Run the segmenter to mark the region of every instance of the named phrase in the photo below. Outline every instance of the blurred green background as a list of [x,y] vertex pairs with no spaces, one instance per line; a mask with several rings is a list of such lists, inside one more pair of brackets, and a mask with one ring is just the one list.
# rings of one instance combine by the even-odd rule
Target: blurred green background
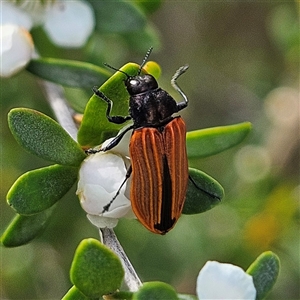
[[[148,15],[147,35],[140,36],[139,31],[120,35],[95,33],[83,50],[63,50],[51,45],[39,28],[33,31],[33,37],[43,56],[89,61],[100,66],[105,62],[117,67],[129,61],[140,63],[148,48],[154,46],[151,58],[162,66],[161,86],[178,99],[170,84],[171,77],[179,66],[189,62],[190,68],[178,81],[190,100],[189,107],[181,113],[190,130],[249,121],[253,122],[253,131],[244,143],[223,153],[207,159],[190,161],[190,166],[203,170],[218,180],[224,186],[226,197],[219,206],[203,214],[191,216],[182,216],[173,230],[165,236],[151,234],[135,220],[121,220],[116,229],[116,234],[143,281],[160,280],[174,285],[178,292],[195,294],[196,276],[207,260],[233,263],[246,269],[261,252],[271,249],[280,257],[282,269],[277,282],[268,299],[300,299],[299,282],[300,265],[299,224],[299,2],[257,1],[253,2],[237,1],[221,1],[217,2],[199,1],[164,1],[155,11]],[[88,237],[99,237],[97,229],[88,222],[76,196],[75,187],[58,204],[56,211],[44,234],[28,245],[12,249],[0,248],[1,254],[0,293],[1,299],[60,299],[71,285],[68,274],[75,249],[82,239]],[[0,225],[2,233],[14,214],[5,201],[7,191],[17,178],[26,171],[50,164],[25,152],[16,142],[9,131],[7,123],[7,112],[14,107],[29,107],[53,116],[35,77],[25,71],[12,78],[1,80],[1,210]],[[81,107],[93,92],[67,88],[66,97],[77,97]]]

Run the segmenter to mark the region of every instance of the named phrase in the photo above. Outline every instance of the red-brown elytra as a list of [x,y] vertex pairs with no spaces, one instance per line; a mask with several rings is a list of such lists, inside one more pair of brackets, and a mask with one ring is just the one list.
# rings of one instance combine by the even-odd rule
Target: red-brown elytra
[[[176,82],[177,78],[188,69],[188,65],[180,67],[172,77],[171,84],[184,100],[178,103],[165,91],[159,87],[155,78],[151,74],[141,75],[141,71],[153,48],[149,48],[136,76],[131,76],[124,72],[107,65],[109,67],[126,75],[125,85],[130,96],[129,116],[111,116],[112,101],[95,87],[93,92],[107,103],[106,117],[111,123],[121,124],[131,119],[134,124],[115,137],[105,148],[99,151],[106,151],[111,149],[118,144],[127,131],[133,129],[129,147],[131,161],[131,165],[121,186],[112,200],[103,208],[103,212],[108,211],[111,204],[117,197],[121,188],[129,177],[132,176],[130,196],[133,211],[140,222],[153,233],[164,234],[171,230],[180,216],[184,205],[188,181],[188,163],[186,151],[186,127],[183,119],[179,116],[172,115],[187,107],[188,99]],[[86,153],[96,153],[100,150],[89,149]]]

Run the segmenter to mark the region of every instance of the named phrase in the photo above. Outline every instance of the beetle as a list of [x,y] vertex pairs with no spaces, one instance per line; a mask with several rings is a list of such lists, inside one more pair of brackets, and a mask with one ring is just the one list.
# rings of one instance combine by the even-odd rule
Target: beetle
[[188,65],[184,65],[177,70],[171,80],[172,87],[182,96],[183,101],[177,103],[167,92],[159,87],[155,78],[149,74],[140,74],[152,50],[152,46],[146,54],[143,61],[136,75],[132,76],[107,64],[105,65],[126,75],[125,86],[130,96],[128,116],[111,116],[112,101],[94,86],[93,92],[107,103],[106,117],[109,122],[120,124],[132,119],[133,124],[121,132],[105,147],[99,150],[90,149],[86,152],[90,154],[102,151],[108,151],[118,144],[128,130],[133,130],[130,141],[129,149],[131,161],[131,165],[121,186],[112,200],[103,208],[103,212],[108,211],[110,206],[118,195],[120,190],[128,178],[132,176],[130,196],[133,211],[140,222],[153,233],[164,234],[171,230],[174,226],[181,214],[185,200],[189,176],[188,171],[188,164],[186,148],[186,124],[180,116],[172,116],[188,106],[188,99],[175,81],[188,69]]

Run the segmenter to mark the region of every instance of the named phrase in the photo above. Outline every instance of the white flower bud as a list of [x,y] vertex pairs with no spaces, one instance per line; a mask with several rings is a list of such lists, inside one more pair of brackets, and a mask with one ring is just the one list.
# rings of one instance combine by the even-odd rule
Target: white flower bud
[[1,34],[0,41],[1,45],[0,50],[0,60],[1,58],[0,75],[3,77],[9,77],[13,75],[25,67],[30,60],[32,56],[34,48],[33,42],[31,36],[28,31],[16,25],[7,24],[0,26]]
[[201,270],[198,276],[197,281],[197,292],[198,298],[202,300],[209,299],[236,299],[243,300],[241,299],[250,300],[256,298],[256,290],[254,285],[252,276],[246,273],[244,270],[237,266],[229,264],[225,264],[214,261],[208,261]]
[[121,189],[119,194],[109,207],[108,211],[104,211],[104,207],[109,204],[114,197],[124,181],[126,176],[128,166],[130,165],[129,159],[111,152],[101,152],[88,156],[83,162],[80,169],[78,187],[76,192],[79,197],[82,208],[88,213],[88,217],[92,223],[98,227],[114,227],[116,224],[118,219],[122,217],[134,217],[133,213],[131,209],[131,203],[129,199],[129,188],[130,180],[127,180]]
[[58,1],[54,2],[47,12],[45,18],[44,29],[48,34],[50,38],[56,45],[64,47],[80,47],[84,45],[92,32],[94,28],[95,24],[95,20],[92,8],[88,2],[75,0],[73,1]]

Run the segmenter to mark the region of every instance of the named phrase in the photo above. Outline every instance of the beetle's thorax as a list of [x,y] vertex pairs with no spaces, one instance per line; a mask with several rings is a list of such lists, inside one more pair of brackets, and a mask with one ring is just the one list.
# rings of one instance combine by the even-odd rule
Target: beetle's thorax
[[176,101],[165,91],[160,88],[156,88],[158,89],[148,91],[140,94],[134,95],[130,97],[130,107],[129,112],[131,116],[134,123],[134,128],[143,127],[158,127],[163,125],[171,119],[172,115],[178,111]]

